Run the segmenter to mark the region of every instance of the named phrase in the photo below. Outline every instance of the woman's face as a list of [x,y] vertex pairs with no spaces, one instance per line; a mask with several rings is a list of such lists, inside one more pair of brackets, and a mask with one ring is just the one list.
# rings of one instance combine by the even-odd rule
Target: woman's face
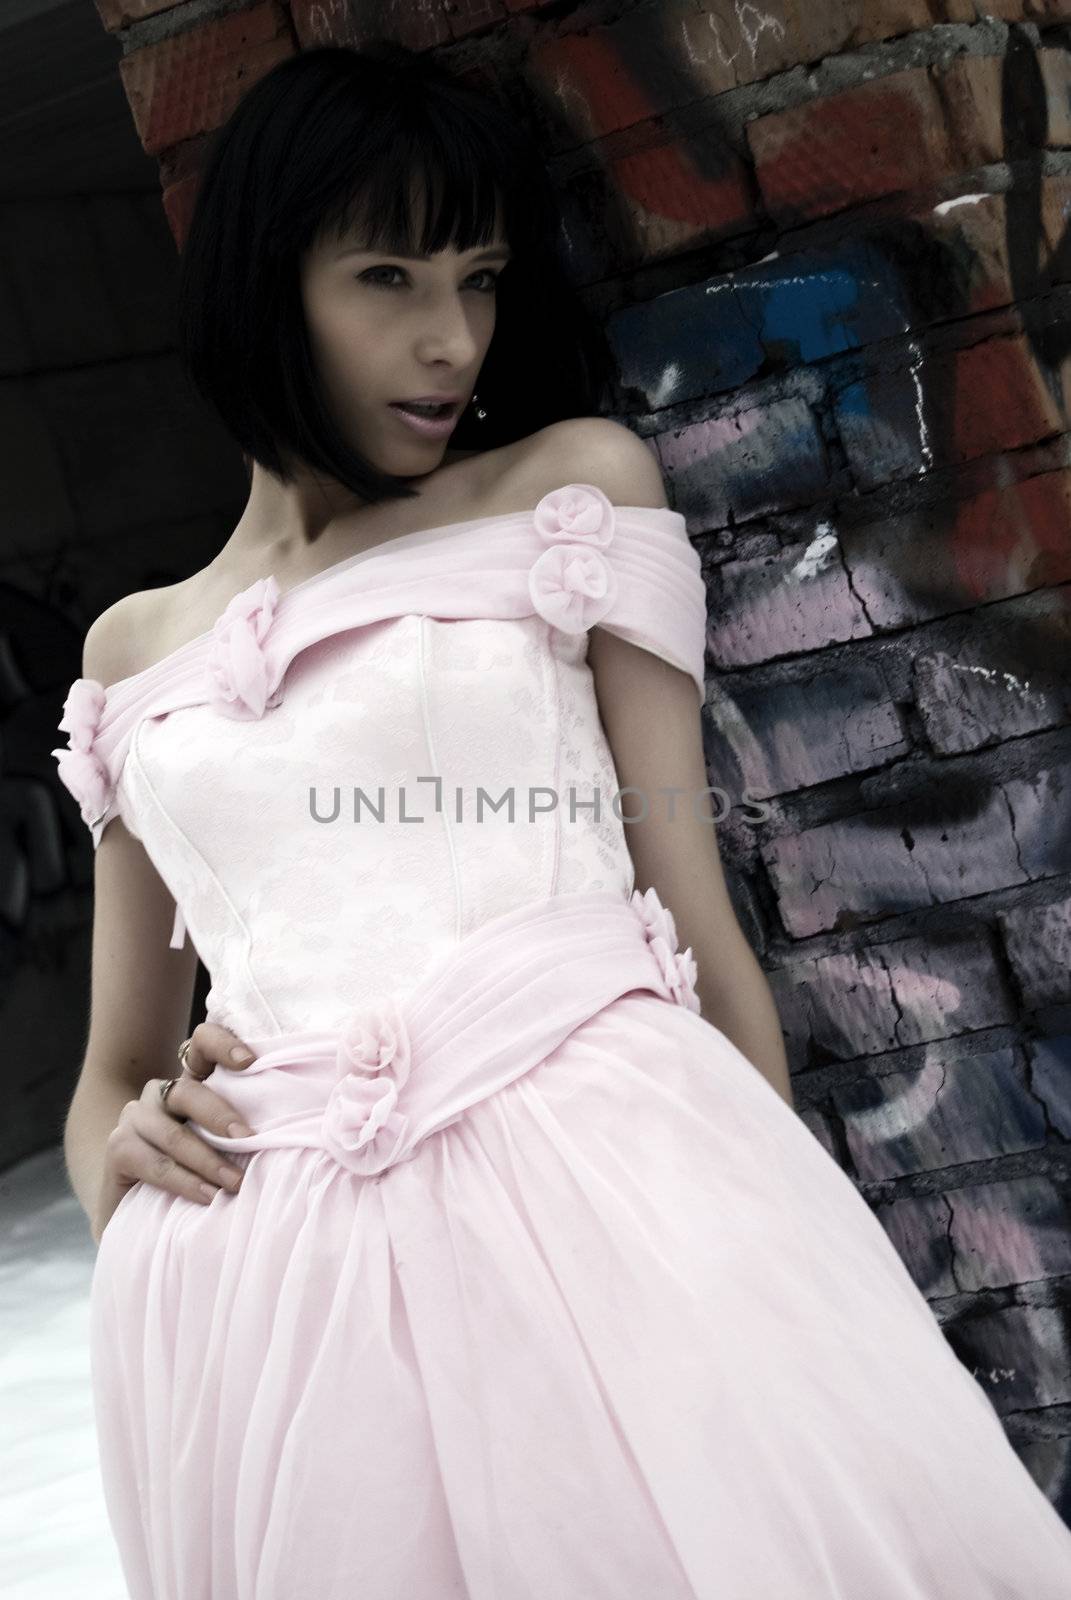
[[470,398],[495,328],[495,280],[511,253],[501,230],[491,245],[460,253],[451,248],[429,258],[414,259],[368,248],[356,237],[320,241],[305,254],[301,270],[302,294],[312,350],[333,414],[352,445],[381,470],[400,475],[421,475],[439,466],[450,447],[450,432],[438,438],[425,436],[412,427],[390,403],[437,395],[457,395],[460,399],[452,418],[454,427]]

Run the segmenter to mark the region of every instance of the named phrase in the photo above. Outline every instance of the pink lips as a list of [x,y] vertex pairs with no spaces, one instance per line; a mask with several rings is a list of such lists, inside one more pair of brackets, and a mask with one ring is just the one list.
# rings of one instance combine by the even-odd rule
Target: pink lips
[[391,402],[388,407],[412,430],[426,438],[439,439],[449,437],[456,425],[457,419],[455,410],[440,418],[425,417],[404,410],[401,402]]

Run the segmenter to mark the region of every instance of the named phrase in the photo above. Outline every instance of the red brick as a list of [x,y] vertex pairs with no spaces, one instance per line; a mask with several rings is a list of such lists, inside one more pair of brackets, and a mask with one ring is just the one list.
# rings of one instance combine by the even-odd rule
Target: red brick
[[[914,223],[920,226],[929,241],[944,247],[957,312],[962,315],[1007,306],[1016,299],[1008,233],[1008,195],[980,193],[957,197],[907,213],[895,226],[899,229]],[[948,299],[949,283],[934,287]],[[1067,182],[1060,175],[1055,181],[1063,185]],[[911,327],[920,325],[912,318]],[[888,221],[880,225],[888,229]]]
[[121,59],[119,68],[143,146],[150,155],[221,125],[254,82],[278,62],[296,53],[288,18],[277,0],[263,0],[262,4],[203,23],[189,31],[137,50]]
[[355,49],[372,37],[387,37],[418,51],[449,43],[451,34],[446,14],[446,0],[428,0],[417,6],[409,0],[382,0],[374,7],[353,5],[353,0],[290,0],[292,26],[299,45],[304,49],[327,45],[335,45]]
[[[833,413],[858,487],[868,490],[897,477],[917,477],[919,472],[1038,442],[1065,430],[1063,406],[1039,363],[1029,340],[1024,335],[1004,335],[932,356],[918,366],[874,373],[836,396]],[[1057,376],[1071,378],[1071,356],[1064,355]]]
[[[957,311],[962,314],[1006,306],[1022,296],[1071,279],[1071,254],[1065,249],[1062,259],[1054,254],[1067,233],[1071,211],[1071,176],[1054,172],[1040,177],[1040,212],[1035,211],[1036,197],[1027,186],[1005,193],[961,195],[908,213],[894,225],[901,231],[908,222],[918,222],[933,241],[947,245],[948,267],[955,288]],[[1024,225],[1041,233],[1037,262],[1031,250],[1030,274],[1026,277],[1020,251],[1013,278],[1011,251],[1016,250]],[[889,228],[885,220],[878,229]],[[910,326],[920,325],[916,317]]]
[[[529,59],[536,75],[555,86],[560,126],[572,128],[593,91],[599,106],[590,113],[595,128],[623,127],[656,111],[666,113],[710,99],[729,90],[864,44],[944,23],[976,20],[971,0],[885,0],[879,5],[860,5],[857,0],[829,0],[823,4],[780,6],[775,10],[725,4],[725,0],[674,0],[667,4],[626,10],[623,15],[593,28],[586,12],[564,25],[560,33],[536,36]],[[640,93],[644,98],[642,111],[635,104]]]
[[1033,21],[1043,23],[1051,23],[1064,20],[1071,20],[1071,0],[986,0],[984,8],[986,14],[1003,21]]
[[702,153],[669,138],[658,123],[628,133],[629,149],[598,146],[598,164],[568,178],[562,191],[566,210],[575,213],[578,226],[568,229],[578,277],[585,281],[608,277],[658,258],[696,248],[754,225],[754,216],[749,181],[743,165],[722,147],[705,164]]
[[107,31],[114,31],[146,18],[178,7],[186,0],[95,0],[96,9]]
[[827,214],[876,196],[933,185],[946,176],[1002,159],[1001,80],[1003,63],[1000,57],[957,57],[945,68],[917,68],[873,80],[749,122],[746,131],[767,210],[786,220]]
[[[607,135],[651,120],[685,100],[696,100],[703,92],[686,74],[675,52],[665,48],[663,19],[649,11],[638,18],[581,32],[537,35],[524,63],[524,79],[547,110],[548,131],[557,128],[555,143],[559,148],[590,143]],[[642,43],[644,49],[627,48]]]
[[[1026,337],[990,339],[956,352],[951,361],[942,361],[960,399],[955,411],[955,428],[943,459],[958,462],[998,450],[1016,448],[1064,430],[1065,411]],[[940,382],[944,374],[934,372],[935,381]],[[924,371],[921,382],[928,382]]]
[[203,168],[206,152],[211,140],[211,133],[206,133],[171,146],[161,154],[158,164],[162,186],[166,187],[190,177],[198,178]]
[[627,206],[630,233],[621,239],[622,255],[617,262],[620,269],[660,258],[739,231],[754,218],[749,182],[743,165],[724,145],[712,152],[709,163],[685,141],[665,141],[660,131],[657,141],[640,150],[622,156],[607,155],[606,167],[616,207]]
[[1058,261],[1059,270],[1054,270],[1051,264],[1054,255],[1068,237],[1071,212],[1071,178],[1064,174],[1051,174],[1042,180],[1040,225],[1045,246],[1039,272],[1043,284],[1068,281],[1071,276],[1071,254],[1064,248],[1062,261]]
[[180,254],[184,246],[194,208],[198,187],[197,176],[189,176],[166,187],[163,192],[163,204],[168,223]]
[[1071,470],[1063,469],[1016,480],[955,503],[920,508],[902,516],[883,517],[880,522],[840,529],[840,545],[854,592],[875,628],[900,627],[969,607],[1071,580]]

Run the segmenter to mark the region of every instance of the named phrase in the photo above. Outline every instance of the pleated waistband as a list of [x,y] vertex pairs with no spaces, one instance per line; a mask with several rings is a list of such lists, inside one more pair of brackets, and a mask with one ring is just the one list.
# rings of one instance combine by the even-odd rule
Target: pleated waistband
[[565,894],[515,908],[470,933],[407,994],[387,992],[357,1007],[337,1030],[247,1039],[257,1058],[240,1072],[216,1067],[206,1080],[256,1132],[248,1138],[226,1139],[189,1120],[202,1139],[225,1153],[294,1146],[323,1149],[356,1174],[373,1176],[413,1156],[425,1138],[459,1120],[466,1110],[532,1070],[578,1027],[622,995],[640,989],[698,1012],[692,951],[678,952],[673,919],[651,888],[626,900],[610,890]]

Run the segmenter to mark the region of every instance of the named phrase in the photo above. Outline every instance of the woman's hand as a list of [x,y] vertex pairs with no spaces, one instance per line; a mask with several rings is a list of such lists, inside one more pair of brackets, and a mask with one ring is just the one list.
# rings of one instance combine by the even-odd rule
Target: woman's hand
[[[139,1097],[126,1102],[106,1144],[104,1174],[92,1233],[96,1244],[125,1192],[139,1181],[208,1205],[222,1186],[235,1193],[240,1186],[243,1170],[226,1162],[218,1151],[176,1118],[183,1115],[223,1137],[248,1137],[254,1131],[244,1124],[231,1104],[201,1082],[217,1065],[239,1071],[256,1057],[233,1032],[221,1025],[202,1021],[193,1031],[184,1070],[176,1080],[165,1107],[160,1098],[161,1079],[149,1079]],[[233,1048],[245,1054],[245,1060],[231,1059]]]

